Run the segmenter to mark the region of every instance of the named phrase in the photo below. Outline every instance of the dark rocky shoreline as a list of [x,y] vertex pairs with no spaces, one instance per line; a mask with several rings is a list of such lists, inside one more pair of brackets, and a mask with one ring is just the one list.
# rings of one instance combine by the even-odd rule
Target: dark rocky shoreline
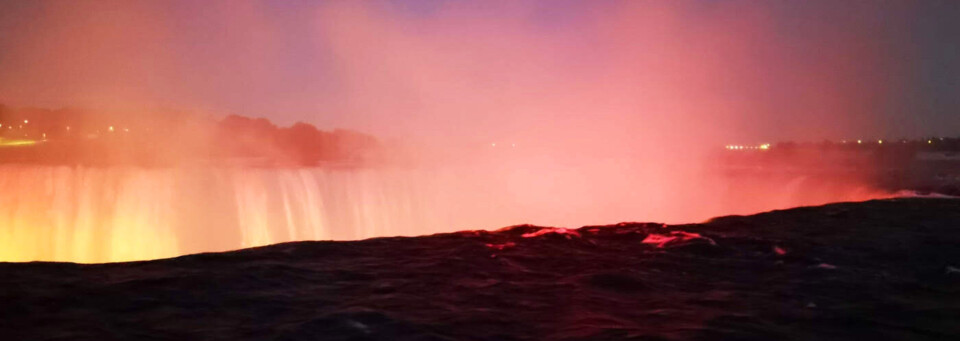
[[960,338],[960,213],[960,200],[918,198],[835,204],[713,219],[703,224],[673,225],[629,223],[572,230],[519,226],[492,232],[474,231],[408,238],[381,238],[350,242],[295,242],[223,253],[199,254],[155,261],[88,265],[65,263],[0,263],[0,335],[9,340],[314,340],[537,340],[541,339],[730,340],[931,340]]

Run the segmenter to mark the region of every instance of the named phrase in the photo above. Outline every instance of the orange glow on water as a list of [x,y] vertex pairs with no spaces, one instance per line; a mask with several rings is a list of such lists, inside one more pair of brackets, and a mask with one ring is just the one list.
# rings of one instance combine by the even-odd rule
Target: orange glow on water
[[[200,252],[221,251],[298,240],[350,240],[382,236],[417,235],[471,229],[491,229],[519,223],[573,227],[622,221],[697,222],[717,215],[752,213],[760,211],[845,200],[856,201],[888,196],[855,181],[823,182],[805,177],[764,179],[756,178],[726,179],[705,177],[689,179],[689,186],[660,187],[629,174],[637,170],[609,168],[601,173],[587,174],[589,178],[617,178],[617,182],[569,186],[583,179],[582,169],[571,168],[569,174],[560,174],[555,166],[549,173],[529,172],[525,169],[479,169],[475,167],[436,169],[376,169],[364,170],[201,168],[192,169],[84,168],[37,166],[0,166],[0,261],[54,261],[99,262],[153,259]],[[645,191],[617,191],[615,186],[631,186]],[[567,233],[562,227],[549,233]]]

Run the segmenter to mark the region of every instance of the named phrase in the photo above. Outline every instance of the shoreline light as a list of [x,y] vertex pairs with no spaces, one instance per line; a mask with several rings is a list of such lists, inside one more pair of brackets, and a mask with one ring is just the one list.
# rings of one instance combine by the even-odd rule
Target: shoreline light
[[769,143],[765,143],[763,144],[751,146],[739,145],[725,145],[724,148],[728,150],[770,150],[772,145]]

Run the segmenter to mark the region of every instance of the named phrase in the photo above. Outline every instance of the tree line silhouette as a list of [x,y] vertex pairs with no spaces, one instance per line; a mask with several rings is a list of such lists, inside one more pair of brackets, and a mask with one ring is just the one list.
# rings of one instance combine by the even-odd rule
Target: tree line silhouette
[[381,156],[381,141],[370,135],[345,129],[321,130],[308,123],[298,122],[288,127],[280,127],[265,118],[253,118],[235,115],[219,118],[208,115],[174,110],[147,112],[108,112],[69,108],[55,109],[33,108],[16,108],[0,105],[0,163],[107,164],[163,165],[192,162],[271,166],[362,165],[374,162]]

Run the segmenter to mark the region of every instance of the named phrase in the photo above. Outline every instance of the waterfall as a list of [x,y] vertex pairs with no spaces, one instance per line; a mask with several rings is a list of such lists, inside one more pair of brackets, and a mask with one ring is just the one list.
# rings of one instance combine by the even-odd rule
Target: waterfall
[[718,215],[751,213],[774,209],[844,200],[864,200],[883,196],[850,179],[812,181],[806,176],[784,177],[742,176],[735,178],[689,174],[672,179],[659,174],[637,175],[637,169],[608,169],[601,172],[575,168],[539,172],[519,167],[376,168],[362,169],[222,167],[165,168],[111,167],[99,168],[32,165],[4,165],[0,167],[0,261],[65,261],[91,263],[153,259],[202,252],[224,251],[298,240],[353,240],[385,236],[410,236],[470,229],[488,229],[523,223],[569,227],[625,221],[696,222]]
[[172,257],[187,253],[228,250],[298,240],[342,240],[429,232],[436,224],[425,213],[426,187],[408,180],[402,173],[367,170],[202,168],[192,169],[90,168],[36,166],[2,166],[0,173],[0,261],[28,261],[35,260],[93,262],[122,261]]

